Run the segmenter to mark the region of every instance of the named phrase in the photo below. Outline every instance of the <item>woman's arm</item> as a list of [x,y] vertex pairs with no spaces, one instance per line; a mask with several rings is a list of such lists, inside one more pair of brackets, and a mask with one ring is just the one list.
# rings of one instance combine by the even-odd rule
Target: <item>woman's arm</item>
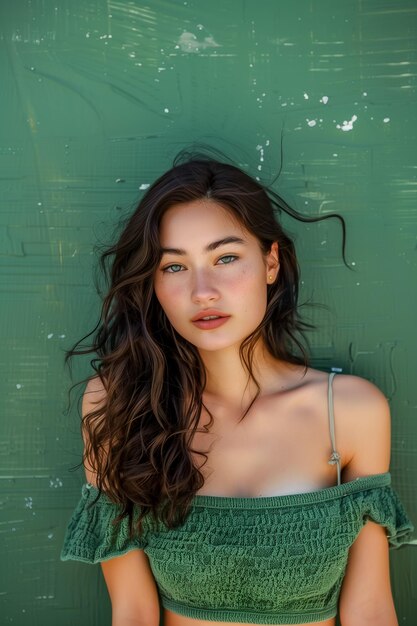
[[159,600],[155,580],[150,568],[148,559],[143,550],[133,550],[122,556],[110,559],[101,563],[102,570],[111,600],[112,608],[112,626],[158,626],[160,618]]
[[[138,549],[134,549],[123,555],[101,562],[101,567],[110,597],[112,606],[112,626],[158,626],[160,619],[160,611],[157,587],[145,551]],[[92,411],[98,409],[105,399],[105,391],[99,377],[94,377],[88,382],[83,396],[82,409],[83,416]],[[96,475],[87,459],[85,465],[86,480],[90,483],[96,485]],[[86,445],[86,435],[84,431],[84,440]]]
[[[349,552],[348,564],[340,595],[339,613],[342,626],[398,626],[391,590],[389,564],[389,548],[385,528],[369,520],[359,534]],[[337,415],[337,392],[339,387],[339,398],[350,397],[355,404],[347,411],[340,406],[340,413],[344,415],[342,430],[349,429],[352,457],[343,470],[343,483],[362,476],[389,471],[390,457],[391,429],[390,411],[388,401],[380,390],[367,380],[354,376],[335,377],[335,415]]]

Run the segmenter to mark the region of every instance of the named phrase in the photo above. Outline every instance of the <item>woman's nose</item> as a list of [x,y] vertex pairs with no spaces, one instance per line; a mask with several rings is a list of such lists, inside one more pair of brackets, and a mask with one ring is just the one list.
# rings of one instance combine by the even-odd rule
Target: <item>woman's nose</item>
[[207,272],[203,271],[198,272],[194,272],[192,290],[192,301],[197,302],[217,300],[219,296],[219,294],[214,277]]

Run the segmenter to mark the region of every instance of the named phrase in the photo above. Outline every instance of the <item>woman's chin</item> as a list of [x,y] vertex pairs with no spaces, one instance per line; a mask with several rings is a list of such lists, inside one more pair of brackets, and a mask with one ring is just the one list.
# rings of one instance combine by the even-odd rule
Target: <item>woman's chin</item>
[[241,344],[244,339],[244,337],[240,340],[234,340],[229,337],[221,339],[219,338],[209,338],[202,340],[193,342],[198,351],[202,353],[206,352],[208,353],[221,352],[225,352],[233,350],[238,351]]

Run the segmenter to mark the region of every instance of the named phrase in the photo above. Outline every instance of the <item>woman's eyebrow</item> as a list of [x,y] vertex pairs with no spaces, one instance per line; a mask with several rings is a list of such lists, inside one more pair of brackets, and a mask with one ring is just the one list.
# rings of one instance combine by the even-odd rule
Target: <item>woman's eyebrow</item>
[[[234,236],[229,236],[217,241],[212,242],[207,245],[204,250],[208,252],[212,251],[223,245],[230,244],[239,244],[246,245],[247,242],[241,238]],[[168,254],[185,255],[187,254],[184,249],[176,248],[161,248],[161,254]]]

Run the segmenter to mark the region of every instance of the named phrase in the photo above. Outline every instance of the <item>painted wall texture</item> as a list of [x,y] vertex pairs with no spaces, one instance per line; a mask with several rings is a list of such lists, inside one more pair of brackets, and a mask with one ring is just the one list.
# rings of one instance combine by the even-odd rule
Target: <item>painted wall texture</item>
[[[70,377],[63,365],[64,352],[96,323],[99,301],[93,287],[94,244],[108,241],[118,221],[129,213],[148,185],[170,166],[177,150],[196,141],[216,146],[265,183],[282,170],[275,187],[293,207],[309,216],[339,211],[347,221],[347,259],[354,272],[344,267],[341,254],[342,232],[337,219],[308,225],[282,218],[296,242],[302,274],[301,302],[311,298],[329,309],[304,309],[307,317],[319,326],[310,336],[314,367],[329,370],[333,367],[370,379],[389,397],[392,413],[392,480],[414,522],[417,518],[416,251],[417,197],[417,6],[414,0],[282,0],[172,0],[18,0],[3,0],[0,7],[1,93],[0,168],[1,335],[0,516],[1,546],[0,623],[35,626],[110,625],[110,608],[99,567],[58,561],[64,529],[81,491],[82,471],[69,471],[80,459],[81,445],[75,392],[71,411],[66,411]],[[417,549],[410,545],[391,555],[393,589],[400,624],[415,625],[417,612]],[[74,381],[90,372],[87,359],[74,364]]]

